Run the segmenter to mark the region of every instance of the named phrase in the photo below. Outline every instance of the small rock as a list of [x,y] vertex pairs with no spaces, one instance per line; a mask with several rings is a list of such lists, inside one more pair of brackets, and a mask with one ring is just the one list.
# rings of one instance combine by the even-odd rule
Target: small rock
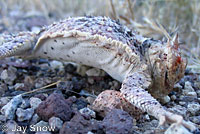
[[187,103],[183,101],[180,101],[179,104],[183,106]]
[[198,96],[199,98],[200,96],[200,90],[197,90],[196,92]]
[[73,89],[75,92],[80,92],[82,88],[86,87],[86,81],[84,79],[80,80],[76,77],[72,77]]
[[180,83],[176,83],[174,86],[173,92],[174,91],[178,91],[182,90],[182,85],[181,87]]
[[17,116],[17,120],[21,122],[22,121],[26,121],[31,119],[34,113],[34,109],[32,108],[25,109],[25,110],[21,108],[17,108],[16,114]]
[[54,60],[50,62],[50,67],[55,70],[55,69],[64,70],[64,68],[63,63],[59,61]]
[[8,97],[1,97],[0,100],[0,107],[2,107],[7,104],[10,100]]
[[167,109],[173,113],[179,114],[180,115],[185,116],[187,112],[187,109],[185,107],[178,105],[173,106],[175,107],[169,108]]
[[83,108],[87,107],[87,105],[88,105],[86,100],[84,99],[86,98],[78,98],[75,103],[77,109],[79,110]]
[[177,99],[176,95],[172,95],[171,98],[172,101],[175,101]]
[[34,125],[36,126],[40,126],[41,127],[45,126],[49,126],[48,122],[42,121],[41,121],[36,124]]
[[92,109],[99,113],[98,114],[98,115],[103,117],[113,109],[121,109],[127,112],[131,115],[138,119],[140,118],[142,111],[135,107],[130,103],[126,100],[124,98],[119,91],[111,90],[106,90],[99,94],[98,96],[92,105]]
[[16,96],[12,99],[11,99],[9,103],[2,107],[1,112],[4,116],[5,115],[6,118],[11,120],[14,119],[15,115],[15,112],[19,104],[22,103],[22,99],[23,100],[21,95],[17,95],[19,96]]
[[62,91],[65,91],[65,93],[67,96],[71,96],[73,93],[73,86],[74,88],[73,83],[72,81],[67,81],[65,82],[60,82],[57,84],[57,88]]
[[101,124],[95,120],[91,120],[77,112],[70,121],[64,123],[62,128],[60,129],[60,133],[58,134],[87,134],[89,131],[94,132],[96,133],[94,134],[102,134],[103,132]]
[[0,115],[0,123],[3,122],[5,122],[6,121],[6,117],[4,115]]
[[184,90],[187,90],[189,92],[194,92],[195,91],[193,87],[192,86],[191,82],[187,81],[186,81],[184,86]]
[[72,110],[70,106],[69,107],[70,102],[66,101],[62,95],[63,94],[54,93],[52,94],[44,101],[40,103],[36,110],[36,114],[37,113],[39,117],[45,121],[47,121],[52,117],[54,116],[59,118],[64,121],[70,120],[72,115]]
[[50,78],[46,77],[40,78],[40,76],[38,76],[38,77],[35,81],[35,86],[34,84],[35,88],[40,88],[50,83],[51,83],[51,82]]
[[88,76],[100,76],[101,72],[101,70],[97,68],[92,68],[88,70],[87,69],[86,74]]
[[16,83],[14,86],[15,90],[23,90],[25,86],[24,83]]
[[[145,128],[145,132],[143,133],[147,134],[151,134],[150,131],[154,130],[152,131],[156,131],[155,130],[158,126],[158,120],[153,119],[152,121],[145,122],[141,125],[142,124],[138,124],[139,129],[141,127]],[[156,132],[154,132],[154,133],[155,133]]]
[[94,134],[94,133],[90,131],[86,134]]
[[86,75],[86,71],[91,67],[89,67],[85,65],[79,65],[81,64],[77,65],[76,73],[82,76],[85,76]]
[[166,103],[170,102],[170,97],[168,96],[166,96],[161,99],[162,104],[166,104]]
[[52,134],[50,133],[55,131],[55,128],[50,127],[48,123],[49,122],[41,121],[31,127],[33,128],[32,131],[37,131],[38,134]]
[[145,115],[144,115],[143,119],[146,121],[150,121],[150,118],[148,114],[147,114]]
[[20,108],[25,109],[29,107],[30,105],[30,100],[28,99],[23,99],[22,104],[21,103]]
[[30,104],[33,109],[36,109],[42,101],[38,98],[34,97],[31,97],[30,100]]
[[92,105],[92,104],[95,100],[95,98],[90,96],[89,95],[86,99],[89,104]]
[[3,96],[8,89],[8,86],[4,83],[0,82],[0,96]]
[[76,66],[72,64],[68,63],[66,64],[65,65],[65,71],[71,73],[77,72],[76,71]]
[[91,96],[91,92],[90,94],[89,92],[85,90],[81,90],[79,94],[82,96]]
[[[40,62],[43,62],[40,64],[39,65],[40,69],[43,70],[47,71],[48,73],[50,66],[49,68],[49,64],[47,63],[43,63],[44,62],[48,62],[46,61],[41,61],[40,59]],[[39,74],[43,72],[38,72]]]
[[191,121],[196,124],[199,125],[200,125],[200,116],[192,116],[194,117],[189,117],[190,121]]
[[126,112],[122,110],[118,109],[114,109],[110,111],[103,120],[103,127],[105,130],[106,134],[128,134],[130,133],[133,126],[133,118]]
[[10,120],[5,124],[4,125],[4,129],[6,130],[3,130],[7,133],[5,134],[21,134],[25,131],[16,132],[13,132],[13,130],[17,129],[15,128],[19,126],[18,125],[14,120]]
[[118,89],[121,85],[118,81],[114,80],[113,83],[112,81],[114,89]]
[[43,101],[47,98],[46,97],[44,94],[38,94],[33,97],[38,98]]
[[199,113],[200,109],[200,105],[196,103],[192,103],[188,104],[187,108],[189,112],[193,115],[197,115]]
[[4,80],[8,79],[8,71],[7,70],[3,70],[0,76],[1,79]]
[[35,33],[39,33],[41,28],[36,26],[33,26],[31,29],[31,31]]
[[30,124],[36,124],[40,119],[40,117],[36,114],[34,114],[30,122]]
[[193,134],[189,132],[186,128],[181,125],[177,124],[173,123],[175,124],[173,124],[166,130],[164,134]]
[[195,89],[199,89],[200,87],[200,80],[199,82],[200,78],[199,80],[194,81],[194,87]]
[[88,83],[90,84],[94,84],[94,78],[90,77],[88,77]]
[[63,122],[60,118],[55,117],[51,117],[49,120],[49,125],[53,128],[55,128],[55,131],[58,131],[62,128]]
[[92,110],[89,108],[83,108],[79,110],[80,113],[94,118],[96,117],[96,113]]
[[9,66],[8,69],[2,71],[1,75],[0,76],[1,79],[5,81],[5,83],[10,84],[8,85],[12,85],[14,80],[18,77],[16,75],[17,69],[11,66]]
[[186,95],[191,96],[196,98],[197,97],[197,93],[195,92],[186,92]]

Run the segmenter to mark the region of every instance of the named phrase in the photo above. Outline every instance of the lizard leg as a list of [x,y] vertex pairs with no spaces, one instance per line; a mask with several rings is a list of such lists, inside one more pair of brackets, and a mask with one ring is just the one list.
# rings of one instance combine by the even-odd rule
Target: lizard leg
[[126,77],[126,78],[123,82],[121,89],[120,89],[122,94],[126,100],[128,100],[131,104],[145,112],[153,116],[159,120],[159,125],[163,125],[165,122],[172,123],[176,123],[180,124],[189,129],[192,131],[193,131],[196,129],[194,125],[191,123],[184,121],[182,116],[175,114],[172,113],[164,109],[164,107],[154,98],[144,89],[147,89],[151,84],[151,79],[150,75],[147,74],[142,71],[138,71]]
[[[0,35],[0,59],[2,59],[6,57],[15,56],[25,56],[29,51],[27,50],[32,50],[37,40],[36,38],[36,34],[31,32],[22,32],[15,35],[11,34],[12,35],[3,35],[5,34]],[[27,54],[30,55],[30,54],[31,53]]]

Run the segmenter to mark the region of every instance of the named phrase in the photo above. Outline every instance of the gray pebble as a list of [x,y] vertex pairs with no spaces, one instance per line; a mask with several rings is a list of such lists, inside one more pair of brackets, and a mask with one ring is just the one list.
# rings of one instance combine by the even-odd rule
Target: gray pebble
[[31,97],[30,100],[30,104],[33,109],[36,109],[42,101],[38,98],[34,97]]
[[196,103],[192,103],[188,104],[187,108],[189,112],[193,115],[195,115],[199,113],[200,109],[200,105]]
[[94,118],[96,117],[96,113],[92,110],[89,108],[83,108],[78,111],[81,113],[81,114],[90,116]]
[[0,122],[5,122],[6,121],[6,117],[4,115],[0,115]]
[[86,74],[88,76],[100,76],[101,72],[101,70],[97,68],[92,68],[88,70],[87,69]]
[[60,118],[56,117],[51,117],[48,122],[49,122],[49,124],[53,129],[54,127],[56,131],[58,131],[62,128],[63,124],[63,122]]
[[180,115],[185,116],[187,112],[187,109],[184,107],[180,105],[176,105],[173,107],[167,109],[172,112]]
[[30,124],[36,124],[40,119],[40,117],[36,114],[34,114],[30,122]]
[[8,97],[1,97],[0,100],[0,107],[2,107],[7,104],[10,100]]
[[1,110],[1,112],[4,116],[5,115],[6,118],[11,120],[14,119],[15,115],[15,112],[19,104],[22,103],[23,100],[21,95],[17,95],[19,96],[16,96],[12,99],[11,99],[9,103],[4,106]]
[[50,65],[51,69],[56,70],[54,69],[64,70],[64,68],[63,63],[59,61],[54,60],[50,62]]
[[15,91],[16,90],[19,90],[24,89],[25,86],[24,83],[16,83],[14,86]]
[[166,130],[164,134],[193,134],[189,132],[186,128],[181,125],[177,124],[173,123],[175,124],[173,124]]
[[200,116],[193,116],[189,118],[190,120],[191,121],[196,124],[200,125]]
[[48,122],[42,121],[41,121],[36,124],[34,125],[37,126],[42,126],[40,127],[44,126],[48,126],[49,125]]
[[26,121],[31,119],[34,113],[34,109],[32,108],[25,109],[25,110],[21,108],[17,108],[16,114],[17,116],[17,120],[21,122],[22,121]]
[[20,108],[25,109],[29,107],[30,107],[30,100],[28,99],[23,99],[22,104],[21,103]]

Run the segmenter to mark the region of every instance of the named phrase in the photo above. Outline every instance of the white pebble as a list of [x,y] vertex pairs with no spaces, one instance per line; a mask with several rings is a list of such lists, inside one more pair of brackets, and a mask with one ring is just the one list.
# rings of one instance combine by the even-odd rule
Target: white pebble
[[36,109],[42,101],[38,98],[34,97],[31,97],[30,100],[30,104],[33,109]]
[[9,103],[2,107],[1,112],[4,116],[5,115],[6,118],[11,120],[14,119],[15,115],[15,112],[19,104],[22,103],[22,99],[23,100],[21,95],[18,95],[16,96],[12,99],[11,99]]
[[88,115],[94,118],[96,117],[96,113],[92,110],[88,108],[83,108],[78,111],[82,114]]
[[189,112],[193,115],[196,115],[200,110],[200,105],[195,103],[191,103],[189,104],[188,104],[187,108]]

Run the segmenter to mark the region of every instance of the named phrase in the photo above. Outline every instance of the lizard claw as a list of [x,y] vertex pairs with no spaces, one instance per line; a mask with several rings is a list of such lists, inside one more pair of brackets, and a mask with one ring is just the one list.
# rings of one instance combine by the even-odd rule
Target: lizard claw
[[169,123],[175,123],[179,125],[181,125],[190,130],[191,131],[195,131],[196,129],[196,128],[193,123],[185,121],[182,116],[175,114],[174,114],[170,112],[165,112],[165,113],[159,116],[159,123],[158,127],[164,125],[164,123],[168,122]]
[[166,120],[165,116],[160,116],[159,118],[159,122],[158,127],[163,126],[166,121]]

